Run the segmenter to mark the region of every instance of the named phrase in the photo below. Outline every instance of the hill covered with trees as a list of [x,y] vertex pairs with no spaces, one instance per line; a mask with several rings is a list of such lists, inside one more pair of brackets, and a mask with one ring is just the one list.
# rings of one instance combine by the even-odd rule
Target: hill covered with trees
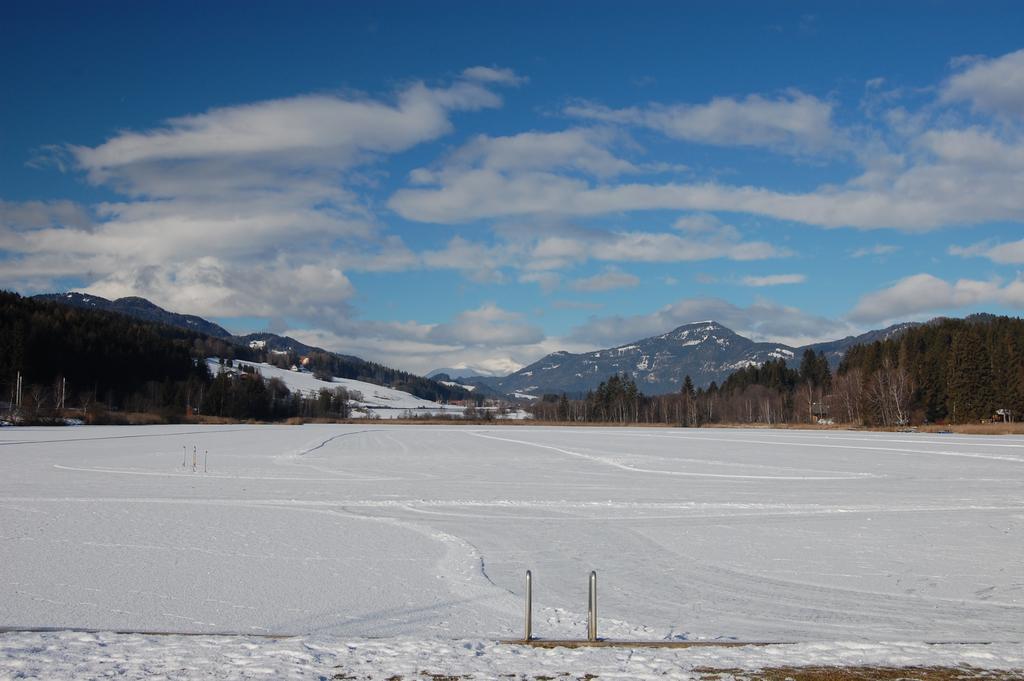
[[[31,298],[0,291],[0,414],[11,414],[21,422],[48,422],[60,415],[80,415],[89,422],[119,422],[125,412],[147,413],[169,421],[200,415],[241,419],[274,420],[298,416],[334,418],[348,417],[347,397],[341,387],[313,397],[290,392],[280,379],[267,380],[250,371],[224,372],[214,376],[208,371],[206,357],[218,357],[230,364],[236,359],[291,364],[302,361],[293,349],[285,351],[249,346],[231,337],[225,338],[100,308],[65,305],[60,300]],[[308,369],[365,380],[367,373],[427,399],[444,399],[467,392],[382,366],[315,350],[306,356]]]
[[241,348],[218,357],[238,357],[275,364],[284,367],[301,364],[303,358],[307,359],[305,367],[321,374],[353,379],[397,389],[427,400],[443,402],[473,398],[469,391],[354,356],[331,352],[305,344],[295,338],[264,332],[241,335],[233,335],[221,326],[197,316],[168,311],[143,298],[129,297],[110,300],[94,295],[73,292],[35,295],[30,300],[49,302],[80,309],[111,312],[144,321],[157,323],[225,341]]
[[898,426],[927,423],[975,423],[980,421],[1018,419],[1024,411],[1024,319],[979,314],[965,319],[940,318],[923,325],[909,325],[898,335],[850,347],[833,374],[827,353],[806,349],[794,369],[782,358],[737,369],[721,383],[695,389],[688,375],[678,394],[644,396],[630,375],[614,375],[578,401],[562,395],[546,395],[532,409],[537,418],[559,421],[628,422],[666,423],[691,426],[719,423],[811,423],[821,421],[873,426]]

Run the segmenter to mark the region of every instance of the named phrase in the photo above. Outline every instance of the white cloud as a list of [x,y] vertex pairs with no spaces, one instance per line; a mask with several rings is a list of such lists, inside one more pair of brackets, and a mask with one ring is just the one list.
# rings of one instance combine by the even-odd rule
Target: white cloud
[[527,77],[517,75],[512,69],[506,68],[479,66],[476,66],[465,69],[462,73],[463,78],[488,83],[492,83],[517,86],[529,81]]
[[596,259],[612,261],[657,262],[683,262],[723,258],[742,261],[784,257],[791,254],[788,249],[780,248],[766,242],[747,242],[735,241],[725,238],[699,239],[687,238],[668,233],[625,232],[614,234],[608,239],[595,242],[590,248]]
[[446,158],[437,172],[422,168],[413,172],[412,179],[418,183],[429,183],[455,177],[476,170],[501,173],[541,170],[563,170],[578,171],[602,178],[637,171],[637,166],[615,156],[609,149],[613,142],[613,136],[606,131],[581,128],[575,128],[557,132],[525,132],[503,137],[477,136]]
[[849,323],[808,314],[794,307],[786,306],[761,298],[745,308],[719,298],[687,298],[663,307],[651,313],[631,316],[616,315],[592,319],[571,331],[567,339],[589,348],[612,347],[619,344],[663,333],[683,324],[701,320],[715,320],[740,334],[759,341],[771,341],[794,345],[841,338],[858,330]]
[[[840,184],[824,184],[810,191],[784,192],[762,186],[730,184],[717,180],[682,182],[624,182],[617,179],[629,168],[612,155],[606,139],[588,137],[575,128],[565,131],[566,143],[578,134],[594,146],[575,163],[559,155],[555,144],[549,155],[536,153],[536,164],[488,164],[479,151],[475,161],[417,174],[419,186],[404,188],[393,194],[388,205],[406,219],[450,224],[486,219],[553,219],[584,218],[643,211],[739,212],[830,228],[929,230],[951,225],[973,225],[996,221],[1024,222],[1024,140],[1015,126],[953,126],[958,117],[937,115],[933,106],[910,111],[887,100],[877,102],[877,117],[886,128],[863,127],[836,132],[831,103],[797,91],[773,98],[755,95],[743,99],[719,98],[702,105],[657,105],[613,110],[586,102],[569,108],[568,113],[591,120],[651,127],[681,139],[727,145],[762,146],[799,153],[842,148],[864,167],[861,173]],[[1024,51],[973,65],[945,85],[942,96],[947,102],[987,69],[1014,67],[1024,56]],[[528,141],[543,148],[540,139],[486,138],[491,144],[507,143],[526,152]],[[700,229],[700,216],[679,223],[682,230]],[[1008,92],[1024,92],[1016,83],[1019,73],[1005,79]],[[629,162],[638,172],[646,165]]]
[[458,236],[452,238],[443,249],[428,251],[421,254],[423,264],[430,268],[459,270],[469,275],[474,281],[499,283],[505,280],[501,268],[509,266],[519,250],[515,244],[489,245],[478,242],[473,242]]
[[728,259],[742,261],[787,257],[793,254],[790,250],[762,241],[743,241],[739,231],[729,225],[707,222],[705,217],[706,224],[712,227],[685,235],[668,232],[624,231],[602,231],[598,230],[551,235],[539,239],[531,250],[526,266],[535,270],[558,269],[590,260],[610,262],[638,262],[657,263],[688,262],[716,259]]
[[847,317],[854,322],[877,322],[901,319],[932,312],[957,309],[983,304],[1000,304],[1015,307],[1024,306],[1024,283],[1018,279],[1005,286],[998,280],[985,281],[966,279],[960,279],[952,283],[926,273],[922,273],[903,278],[891,286],[862,297]]
[[805,275],[801,274],[779,274],[775,275],[755,276],[746,276],[742,278],[740,283],[746,286],[755,287],[761,287],[804,283],[807,279]]
[[873,246],[861,248],[855,250],[851,253],[851,257],[856,258],[860,258],[868,256],[882,256],[891,254],[899,251],[901,247],[889,244],[877,244]]
[[500,105],[501,99],[487,84],[509,84],[516,78],[510,71],[473,69],[445,88],[412,83],[388,98],[317,94],[219,108],[169,120],[155,129],[120,132],[95,147],[69,146],[65,149],[88,180],[130,196],[131,200],[99,204],[89,211],[68,202],[0,203],[0,247],[8,255],[0,263],[0,282],[31,282],[34,287],[52,287],[55,280],[75,277],[100,296],[141,295],[164,305],[199,314],[289,316],[318,324],[339,318],[354,290],[344,270],[393,271],[423,264],[424,257],[439,259],[441,254],[414,255],[398,238],[384,236],[363,192],[369,180],[359,168],[452,131],[450,113]]
[[673,227],[678,230],[689,233],[700,234],[705,234],[710,233],[719,234],[728,233],[731,237],[737,233],[734,227],[723,224],[717,216],[705,213],[695,213],[681,216],[673,223]]
[[969,101],[976,111],[1016,116],[1024,114],[1024,49],[995,58],[989,59],[973,57],[965,61],[954,62],[954,66],[967,66],[962,71],[949,78],[943,87],[941,96],[944,101]]
[[952,246],[948,249],[950,254],[968,257],[985,257],[998,264],[1024,264],[1024,240],[1006,243],[993,243],[989,241],[978,243],[966,247]]
[[554,272],[546,271],[532,271],[522,273],[518,278],[519,283],[533,283],[538,284],[544,293],[552,293],[560,287],[562,279],[561,275]]
[[92,227],[93,219],[87,210],[78,203],[66,200],[13,202],[0,200],[0,232],[17,232],[66,227],[87,231]]
[[637,286],[640,282],[639,277],[614,268],[610,268],[603,272],[589,277],[576,279],[569,284],[571,289],[582,292],[600,292],[623,288],[629,288]]
[[552,301],[551,308],[558,310],[598,310],[605,307],[604,303],[589,301],[580,301],[564,299]]
[[499,346],[536,344],[544,339],[544,334],[540,327],[526,322],[521,314],[505,310],[489,302],[479,308],[462,312],[452,322],[438,325],[431,328],[426,337],[431,341],[451,344]]
[[[952,224],[979,224],[995,220],[1024,221],[1024,193],[1020,193],[1021,171],[985,170],[959,160],[925,158],[900,173],[874,178],[872,186],[863,186],[862,179],[842,187],[824,187],[808,193],[785,193],[753,186],[731,186],[714,182],[651,184],[636,183],[594,184],[578,178],[545,172],[530,172],[505,175],[480,169],[445,178],[438,187],[401,189],[390,198],[389,206],[407,219],[425,222],[458,223],[482,219],[533,216],[591,217],[623,212],[669,210],[742,212],[830,228],[851,227],[866,229],[896,228],[908,231],[925,231]],[[1013,158],[1016,150],[1004,144],[1003,155]]]
[[932,153],[940,164],[971,168],[981,172],[1013,173],[1024,171],[1024,144],[1015,139],[1001,139],[994,131],[974,126],[965,129],[933,130],[923,133],[916,142]]
[[289,316],[319,319],[341,316],[347,312],[346,304],[354,292],[353,286],[342,271],[322,262],[296,263],[282,257],[271,263],[239,263],[206,256],[183,263],[168,265],[149,265],[115,272],[80,289],[110,299],[126,296],[142,296],[168,309],[209,316]]
[[416,82],[398,93],[393,102],[325,94],[306,95],[213,109],[205,113],[169,119],[163,127],[143,132],[124,131],[97,147],[68,146],[72,156],[94,184],[112,184],[124,192],[153,196],[214,195],[229,189],[272,189],[281,181],[294,182],[288,175],[300,169],[302,182],[322,171],[335,173],[366,161],[371,155],[398,152],[452,131],[448,112],[500,106],[500,97],[476,81],[460,80],[446,88],[431,88]]
[[795,153],[807,153],[820,151],[835,145],[838,134],[832,125],[832,104],[796,90],[771,99],[754,93],[744,98],[716,97],[706,104],[690,105],[666,105],[654,104],[639,108],[611,109],[587,101],[565,108],[568,115],[598,121],[642,126],[656,130],[672,138],[715,145],[764,147]]
[[544,355],[559,349],[584,350],[580,345],[554,338],[548,338],[520,314],[503,309],[493,304],[485,304],[479,308],[463,311],[447,323],[429,324],[414,322],[384,322],[350,319],[340,329],[292,329],[285,333],[305,343],[422,373],[444,366],[467,366],[487,374],[506,375]]

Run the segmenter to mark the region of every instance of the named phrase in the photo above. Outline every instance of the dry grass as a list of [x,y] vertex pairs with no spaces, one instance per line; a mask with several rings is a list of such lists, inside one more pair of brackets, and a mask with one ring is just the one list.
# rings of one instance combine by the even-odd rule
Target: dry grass
[[[432,418],[399,419],[353,419],[316,422],[359,424],[416,425],[466,426],[497,425],[504,427],[531,427],[535,426],[572,428],[576,427],[595,428],[652,428],[656,429],[677,428],[677,424],[663,423],[617,423],[549,421],[533,419],[521,420],[482,419],[466,420],[459,418]],[[812,424],[799,424],[718,423],[714,424],[703,424],[703,428],[718,429],[743,429],[864,432],[901,432],[906,429],[894,428],[852,426],[848,424],[822,425]],[[967,424],[922,426],[915,429],[919,432],[927,433],[950,432],[964,434],[989,435],[1024,435],[1024,423],[1006,424]],[[315,422],[311,419],[289,419],[288,423]]]
[[[1024,670],[988,670],[972,667],[841,667],[818,666],[814,667],[782,667],[751,671],[725,668],[721,669],[702,667],[691,671],[703,681],[1024,681]],[[600,676],[587,673],[576,673],[564,672],[555,676],[547,674],[532,675],[504,674],[500,677],[522,681],[586,681],[599,680]],[[433,673],[424,670],[409,678],[398,675],[388,677],[387,681],[465,681],[473,679],[473,675],[450,675]],[[362,677],[340,672],[331,677],[338,681],[354,681]]]
[[988,435],[1019,435],[1024,434],[1024,423],[998,423],[982,424],[933,425],[918,427],[919,432],[936,432],[951,431],[955,433],[965,434]]
[[1001,671],[997,670],[986,670],[973,667],[836,667],[820,666],[816,667],[791,667],[769,668],[753,672],[734,669],[722,669],[700,668],[694,670],[702,675],[703,681],[912,681],[960,681],[973,680],[996,681],[1024,681],[1024,670]]
[[[399,426],[404,425],[471,426],[538,427],[635,428],[652,428],[656,429],[677,428],[677,424],[663,423],[620,423],[566,422],[531,419],[520,420],[447,418],[341,419],[303,417],[293,417],[283,421],[267,421],[241,420],[215,416],[199,415],[170,418],[163,414],[139,412],[104,412],[94,418],[87,417],[88,422],[103,425],[157,425],[171,423],[181,423],[211,425],[225,425],[242,423],[275,425],[330,424],[383,424]],[[704,424],[704,428],[819,431],[902,432],[903,428],[860,427],[847,424],[823,425],[801,423],[785,424],[718,423]],[[984,435],[1024,435],[1024,423],[1001,423],[977,424],[931,425],[916,427],[917,432],[928,433],[951,432],[961,434]]]

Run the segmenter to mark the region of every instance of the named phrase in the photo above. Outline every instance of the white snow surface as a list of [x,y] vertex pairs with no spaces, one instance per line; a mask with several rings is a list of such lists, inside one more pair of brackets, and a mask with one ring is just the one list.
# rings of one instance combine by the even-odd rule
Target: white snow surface
[[[101,633],[0,633],[0,678],[91,678],[121,668],[127,677],[330,678],[335,664],[376,679],[417,669],[490,678],[509,672],[587,672],[627,678],[682,678],[696,666],[754,668],[771,664],[966,664],[994,668],[1024,668],[1024,438],[817,431],[356,425],[0,428],[0,628],[80,628]],[[585,637],[587,573],[598,570],[601,635],[615,638],[799,642],[788,646],[730,649],[549,651],[497,645],[497,639],[521,636],[524,570],[534,573],[534,632],[544,638]],[[200,633],[198,637],[102,633],[112,631]],[[254,638],[254,634],[298,636],[285,639]]]
[[[417,397],[406,392],[358,380],[336,377],[331,381],[323,381],[316,378],[311,372],[282,369],[266,363],[257,363],[241,360],[234,360],[235,367],[246,366],[254,368],[266,379],[280,378],[291,391],[312,396],[318,394],[321,389],[333,390],[342,387],[349,391],[358,391],[363,399],[353,401],[354,417],[366,416],[385,419],[424,415],[463,415],[464,407],[443,404]],[[222,366],[217,358],[211,358],[206,361],[214,375],[221,371],[234,369]]]
[[435,681],[439,678],[474,679],[583,679],[587,673],[602,679],[643,681],[729,679],[732,675],[710,676],[697,670],[710,668],[752,670],[784,666],[884,666],[888,667],[935,666],[1012,670],[1020,669],[1021,651],[1014,644],[966,645],[932,645],[911,642],[873,643],[854,642],[806,643],[785,646],[687,649],[535,649],[476,639],[441,641],[403,637],[384,639],[339,639],[322,636],[307,636],[285,639],[209,636],[192,637],[65,632],[0,634],[0,671],[8,670],[13,678],[66,679],[106,678],[213,679],[347,679]]

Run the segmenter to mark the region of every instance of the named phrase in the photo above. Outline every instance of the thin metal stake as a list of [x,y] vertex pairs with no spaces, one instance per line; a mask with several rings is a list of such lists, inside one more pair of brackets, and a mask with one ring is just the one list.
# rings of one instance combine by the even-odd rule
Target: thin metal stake
[[532,571],[526,570],[526,592],[525,615],[525,631],[524,640],[529,642],[532,638]]
[[597,578],[596,571],[590,572],[589,585],[588,616],[588,641],[597,641]]

